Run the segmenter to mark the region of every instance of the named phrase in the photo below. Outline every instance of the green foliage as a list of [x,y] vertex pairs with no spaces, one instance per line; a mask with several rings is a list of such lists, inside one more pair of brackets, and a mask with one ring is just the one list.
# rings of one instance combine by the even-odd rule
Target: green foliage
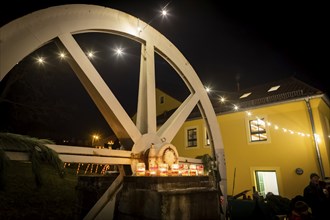
[[204,172],[206,173],[210,173],[213,169],[213,161],[214,161],[212,157],[208,154],[205,154],[201,156],[197,156],[196,159],[201,159],[204,167]]
[[28,153],[30,160],[32,164],[32,171],[35,176],[35,182],[38,188],[42,186],[42,176],[40,170],[40,163],[47,163],[51,165],[56,170],[60,177],[63,177],[64,174],[63,169],[63,163],[60,159],[57,153],[53,150],[47,147],[46,144],[54,144],[51,140],[45,139],[39,139],[23,135],[16,134],[10,133],[0,133],[0,190],[4,189],[5,183],[5,179],[4,177],[9,158],[6,156],[5,151],[23,152]]

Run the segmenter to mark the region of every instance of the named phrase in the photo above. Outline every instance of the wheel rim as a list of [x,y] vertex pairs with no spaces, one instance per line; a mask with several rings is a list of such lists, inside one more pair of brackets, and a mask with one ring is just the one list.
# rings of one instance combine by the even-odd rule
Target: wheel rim
[[[170,143],[195,107],[198,106],[209,133],[213,153],[219,164],[219,169],[222,174],[222,180],[226,180],[225,173],[224,154],[219,125],[214,111],[205,89],[193,68],[177,48],[161,34],[149,25],[130,15],[110,8],[92,5],[65,5],[47,8],[27,15],[7,24],[0,29],[0,81],[7,74],[14,65],[35,50],[55,39],[59,47],[65,48],[72,58],[70,64],[75,73],[112,129],[123,145],[134,154],[145,150],[152,144]],[[140,75],[137,116],[135,124],[106,84],[73,37],[74,33],[101,32],[120,35],[141,43]],[[155,97],[156,92],[155,79],[155,52],[169,63],[183,80],[190,92],[189,96],[161,127],[157,128],[156,106]],[[144,27],[143,31],[138,31],[138,27]]]

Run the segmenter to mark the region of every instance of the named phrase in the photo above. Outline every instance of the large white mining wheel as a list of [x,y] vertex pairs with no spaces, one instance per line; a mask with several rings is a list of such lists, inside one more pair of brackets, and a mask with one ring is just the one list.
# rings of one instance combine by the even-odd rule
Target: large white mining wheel
[[[193,109],[198,106],[209,133],[214,155],[217,160],[219,169],[222,179],[221,183],[222,191],[226,194],[226,175],[223,146],[218,123],[215,113],[204,87],[191,65],[174,45],[161,34],[153,28],[137,18],[117,10],[99,6],[79,4],[75,5],[66,5],[47,8],[27,15],[11,22],[0,28],[0,80],[2,80],[9,71],[26,56],[51,41],[56,40],[58,46],[65,48],[72,58],[70,64],[79,79],[112,129],[125,147],[130,153],[137,154],[145,151],[154,143],[159,152],[163,152],[165,146],[172,146],[171,142]],[[136,123],[134,123],[90,61],[72,35],[87,32],[99,32],[120,35],[141,43],[140,79],[139,86],[137,116]],[[159,129],[156,124],[155,77],[155,52],[164,58],[176,71],[183,80],[189,90],[190,94],[182,104]],[[140,31],[138,27],[147,27]],[[88,155],[83,159],[88,162]]]

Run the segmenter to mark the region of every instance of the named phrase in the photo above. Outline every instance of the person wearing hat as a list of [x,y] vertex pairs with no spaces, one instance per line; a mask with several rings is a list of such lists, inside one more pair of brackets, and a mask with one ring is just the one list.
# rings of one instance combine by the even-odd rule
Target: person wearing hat
[[318,174],[314,173],[313,172],[310,176],[310,180],[309,184],[305,187],[303,193],[304,199],[311,209],[313,217],[316,219],[314,220],[323,219],[327,219],[326,216],[329,215],[327,211],[326,202],[327,199],[325,193],[324,193],[322,188],[320,185],[320,178]]

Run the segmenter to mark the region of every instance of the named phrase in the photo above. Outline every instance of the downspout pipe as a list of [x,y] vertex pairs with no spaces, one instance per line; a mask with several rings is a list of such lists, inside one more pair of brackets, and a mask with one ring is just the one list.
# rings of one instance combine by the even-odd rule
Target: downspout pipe
[[320,170],[322,179],[324,180],[325,176],[325,174],[324,170],[321,156],[319,147],[318,142],[316,139],[315,134],[316,136],[316,132],[314,120],[312,110],[310,103],[310,98],[305,98],[306,105],[308,110],[310,121],[313,134],[314,135],[312,135],[315,146],[316,151],[317,155],[318,163]]

